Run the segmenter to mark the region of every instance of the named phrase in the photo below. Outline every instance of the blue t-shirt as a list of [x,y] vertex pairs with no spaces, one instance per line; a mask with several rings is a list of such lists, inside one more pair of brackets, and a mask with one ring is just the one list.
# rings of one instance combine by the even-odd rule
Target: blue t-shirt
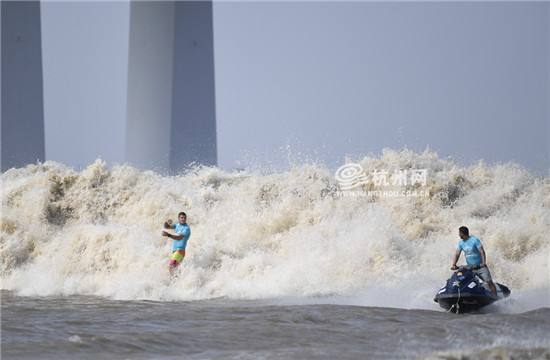
[[457,246],[457,250],[461,250],[464,252],[467,264],[470,265],[480,265],[482,259],[480,251],[482,245],[479,239],[471,235],[467,240],[460,240]]
[[187,224],[188,223],[183,224],[183,225],[178,222],[172,226],[176,233],[181,234],[183,235],[183,239],[179,240],[173,240],[173,245],[172,249],[173,251],[180,250],[185,250],[188,241],[191,233],[190,228]]

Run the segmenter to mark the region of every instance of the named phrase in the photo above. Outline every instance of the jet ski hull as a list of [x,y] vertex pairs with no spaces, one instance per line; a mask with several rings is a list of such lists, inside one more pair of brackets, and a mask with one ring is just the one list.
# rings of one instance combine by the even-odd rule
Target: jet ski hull
[[486,295],[466,294],[462,294],[460,297],[455,295],[439,296],[435,297],[434,301],[438,302],[441,307],[446,310],[457,313],[465,313],[477,311],[482,308],[498,300],[498,299],[491,296]]
[[442,308],[448,311],[456,313],[464,313],[477,311],[482,308],[510,295],[510,289],[504,285],[497,283],[495,285],[497,289],[497,296],[495,297],[482,281],[476,276],[474,272],[468,269],[461,269],[453,274],[451,278],[447,280],[446,285],[439,290],[434,299]]

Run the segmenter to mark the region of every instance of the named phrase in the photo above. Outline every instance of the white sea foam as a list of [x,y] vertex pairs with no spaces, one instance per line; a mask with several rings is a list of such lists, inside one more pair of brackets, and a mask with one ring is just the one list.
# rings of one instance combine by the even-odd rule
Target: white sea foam
[[[125,166],[108,167],[100,159],[79,173],[53,161],[2,173],[2,201],[0,259],[2,288],[15,291],[21,295],[89,294],[121,299],[188,300],[221,297],[245,299],[283,298],[383,306],[433,308],[432,296],[449,274],[450,259],[457,242],[457,227],[466,225],[482,240],[494,279],[512,288],[512,301],[498,306],[524,310],[550,305],[549,287],[550,279],[550,180],[546,177],[537,177],[514,164],[460,166],[429,151],[422,153],[387,150],[379,157],[365,157],[359,161],[364,170],[427,169],[429,197],[408,197],[348,198],[332,196],[336,183],[332,171],[321,165],[295,165],[288,171],[264,174],[258,171],[225,172],[217,168],[197,168],[179,176],[166,176]],[[174,219],[181,209],[187,212],[192,234],[179,278],[170,282],[166,265],[171,246],[159,233],[159,225],[169,217]]]

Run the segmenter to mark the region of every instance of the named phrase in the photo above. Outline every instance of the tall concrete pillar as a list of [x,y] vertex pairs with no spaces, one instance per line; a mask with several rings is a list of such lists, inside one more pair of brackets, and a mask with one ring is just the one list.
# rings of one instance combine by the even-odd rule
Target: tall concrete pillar
[[161,1],[157,2],[143,1],[135,1],[130,4],[130,30],[128,68],[127,112],[126,135],[126,160],[133,165],[144,169],[163,170],[169,169],[171,119],[172,109],[173,68],[175,5],[172,1]]
[[138,167],[158,170],[165,169],[175,173],[192,163],[211,165],[217,164],[213,43],[212,3],[208,1],[191,2],[187,1],[176,2],[136,1],[131,3],[130,16],[130,29],[126,151],[126,161]]
[[217,147],[215,101],[214,57],[213,34],[212,1],[183,1],[176,3],[176,13],[174,59],[174,73],[171,140],[170,168],[175,171],[192,162],[208,165],[217,165]]
[[43,100],[40,5],[40,1],[2,1],[0,6],[1,12],[1,136],[1,171],[14,167],[20,167],[39,161],[44,161],[45,154]]

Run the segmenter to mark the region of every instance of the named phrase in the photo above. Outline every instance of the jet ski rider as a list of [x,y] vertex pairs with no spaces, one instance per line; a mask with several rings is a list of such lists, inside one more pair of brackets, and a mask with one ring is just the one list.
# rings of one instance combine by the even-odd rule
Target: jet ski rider
[[467,265],[472,267],[475,274],[479,276],[483,281],[487,283],[494,297],[497,297],[497,291],[489,270],[486,264],[486,254],[480,240],[474,236],[469,236],[469,229],[465,226],[459,227],[459,235],[460,239],[452,262],[451,270],[457,270],[458,268],[456,264],[460,256],[461,251],[464,251]]

